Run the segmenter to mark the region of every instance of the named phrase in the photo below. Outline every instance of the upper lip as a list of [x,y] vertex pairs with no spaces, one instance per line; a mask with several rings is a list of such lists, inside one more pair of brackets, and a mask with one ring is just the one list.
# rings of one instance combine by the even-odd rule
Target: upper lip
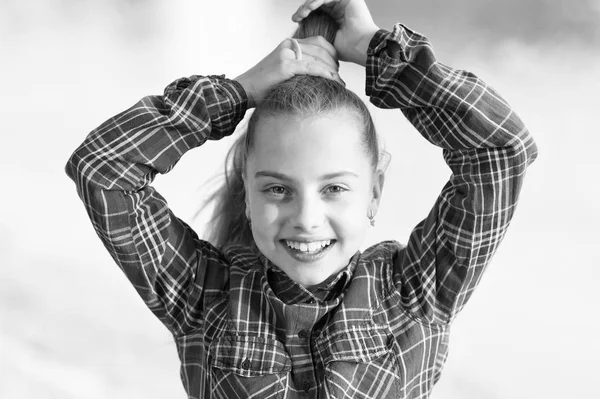
[[334,239],[330,238],[319,238],[321,237],[309,238],[304,237],[302,238],[285,238],[281,240],[287,241],[291,241],[295,242],[306,243],[322,241],[335,241]]

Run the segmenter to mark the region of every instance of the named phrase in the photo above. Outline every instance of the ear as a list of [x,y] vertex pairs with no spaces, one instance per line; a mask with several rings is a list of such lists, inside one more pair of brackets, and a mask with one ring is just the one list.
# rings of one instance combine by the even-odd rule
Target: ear
[[372,197],[370,203],[369,209],[372,210],[373,214],[376,214],[379,206],[382,194],[385,179],[385,175],[383,171],[378,170],[373,174],[372,185]]

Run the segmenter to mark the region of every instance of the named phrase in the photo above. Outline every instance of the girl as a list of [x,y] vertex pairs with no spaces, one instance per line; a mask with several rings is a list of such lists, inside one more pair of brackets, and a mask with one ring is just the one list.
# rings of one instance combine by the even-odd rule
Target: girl
[[[103,243],[149,307],[173,333],[181,361],[181,377],[189,398],[427,398],[445,363],[450,325],[471,295],[511,221],[527,166],[536,158],[536,145],[519,118],[496,92],[472,74],[437,63],[428,40],[398,23],[391,32],[376,27],[363,0],[314,0],[303,5],[292,17],[301,24],[299,40],[286,39],[256,66],[232,81],[222,76],[194,76],[177,80],[167,87],[163,96],[149,96],[94,130],[72,156],[66,168]],[[364,104],[343,85],[337,73],[337,59],[366,67],[366,91],[372,103],[381,108],[399,108],[425,138],[442,149],[452,174],[430,213],[413,230],[406,246],[390,240],[359,252],[365,233],[377,213],[384,182],[374,125]],[[231,134],[248,109],[255,107],[246,132],[234,145],[228,185],[219,193],[212,244],[199,238],[190,227],[170,212],[166,202],[150,185],[156,173],[168,173],[184,153],[205,143]],[[319,8],[338,23],[332,44],[313,34],[327,23],[314,11]]]

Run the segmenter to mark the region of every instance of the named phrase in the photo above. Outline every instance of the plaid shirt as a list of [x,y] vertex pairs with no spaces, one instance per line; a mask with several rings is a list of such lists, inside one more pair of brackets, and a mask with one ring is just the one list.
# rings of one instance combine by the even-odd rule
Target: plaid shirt
[[232,133],[247,109],[247,97],[239,83],[218,76],[182,78],[167,87],[163,96],[148,96],[94,130],[72,156],[65,169],[74,182],[98,236],[149,307],[173,334],[181,362],[181,379],[190,398],[426,398],[439,377],[448,352],[449,325],[468,300],[505,233],[514,212],[526,168],[536,157],[536,145],[519,118],[495,91],[472,74],[437,63],[427,39],[399,24],[390,32],[381,30],[373,37],[368,50],[366,90],[376,107],[400,109],[425,138],[442,149],[452,174],[429,214],[413,229],[406,246],[393,241],[382,242],[352,257],[348,267],[311,291],[291,281],[286,274],[253,249],[236,246],[221,250],[198,238],[194,231],[170,211],[165,200],[149,185],[157,173],[168,173],[184,153],[208,140],[217,140]]

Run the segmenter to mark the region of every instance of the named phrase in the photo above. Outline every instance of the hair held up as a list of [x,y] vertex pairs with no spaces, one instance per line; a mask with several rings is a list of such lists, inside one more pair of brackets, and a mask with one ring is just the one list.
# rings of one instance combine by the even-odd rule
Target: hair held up
[[[253,139],[258,121],[261,117],[285,114],[292,115],[315,115],[341,109],[354,111],[364,133],[363,140],[365,152],[370,157],[373,168],[377,167],[379,160],[379,146],[376,132],[370,113],[362,100],[354,93],[335,81],[315,76],[298,75],[272,88],[258,105],[248,122],[247,130],[237,138],[226,156],[224,183],[210,196],[206,205],[210,203],[214,203],[214,213],[209,223],[207,240],[219,248],[237,244],[254,247],[250,220],[247,214],[244,182],[243,179],[247,155],[252,151]],[[326,13],[316,10],[301,22],[293,37],[299,39],[320,35],[333,44],[338,27],[336,22]]]

